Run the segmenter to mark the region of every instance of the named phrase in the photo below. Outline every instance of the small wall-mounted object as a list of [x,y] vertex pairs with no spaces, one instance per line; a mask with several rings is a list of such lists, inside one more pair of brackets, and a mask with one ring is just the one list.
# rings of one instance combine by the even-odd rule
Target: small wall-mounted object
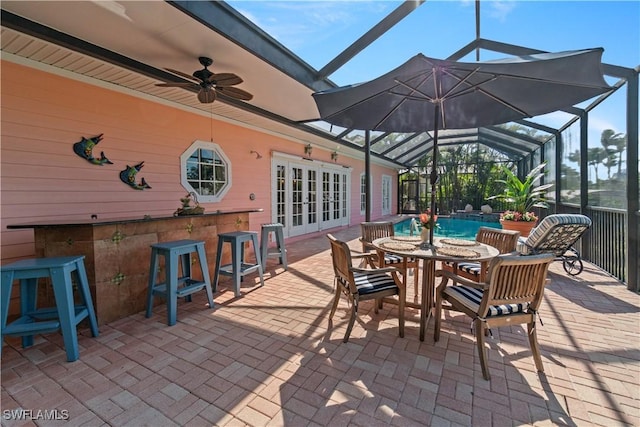
[[331,153],[331,159],[335,162],[337,162],[338,157],[338,153],[339,152],[335,151]]
[[305,155],[310,156],[312,154],[312,150],[313,148],[311,144],[307,144],[304,149],[304,151]]
[[126,169],[120,172],[120,179],[126,184],[137,190],[151,189],[151,188],[142,177],[140,182],[136,184],[136,175],[144,165],[144,161],[143,161],[133,166],[127,165]]
[[254,199],[255,201],[256,197],[255,193],[250,193],[249,195],[249,199],[253,201]]
[[[174,216],[195,215],[204,214],[204,208],[200,206],[195,192],[189,192],[186,196],[180,199],[182,206],[174,212]],[[191,206],[192,200],[195,204],[195,206]]]
[[100,152],[100,158],[95,158],[92,152],[95,147],[102,139],[103,134],[102,134],[89,138],[82,137],[81,141],[74,143],[73,147],[73,151],[79,156],[83,158],[91,163],[96,165],[113,164],[104,154],[104,152]]
[[262,157],[262,155],[256,151],[251,149],[250,154],[254,154],[256,155],[256,159],[261,159]]

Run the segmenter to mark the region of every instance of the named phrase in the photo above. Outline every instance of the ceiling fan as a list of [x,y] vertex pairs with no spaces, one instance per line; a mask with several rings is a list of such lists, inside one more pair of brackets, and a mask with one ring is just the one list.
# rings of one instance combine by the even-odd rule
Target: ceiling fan
[[205,57],[199,57],[199,62],[205,68],[196,71],[191,75],[175,70],[168,68],[166,70],[191,81],[192,82],[173,82],[157,84],[155,86],[166,87],[180,87],[189,89],[198,90],[198,100],[202,103],[213,103],[219,93],[238,100],[248,101],[252,99],[253,95],[241,89],[233,87],[243,82],[243,79],[232,73],[212,73],[207,67],[214,63],[212,59]]

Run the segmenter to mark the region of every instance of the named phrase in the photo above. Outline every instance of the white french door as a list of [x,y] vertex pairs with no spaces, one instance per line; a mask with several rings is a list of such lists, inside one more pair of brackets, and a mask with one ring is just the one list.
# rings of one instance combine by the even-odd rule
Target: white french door
[[349,218],[350,195],[349,187],[350,169],[341,167],[335,165],[316,161],[302,160],[293,156],[281,155],[274,154],[272,176],[272,214],[273,220],[284,225],[285,236],[296,236],[348,224]]
[[322,199],[321,204],[321,228],[326,229],[348,224],[346,221],[348,209],[348,175],[340,170],[321,170]]
[[289,235],[293,236],[297,235],[304,234],[318,230],[317,197],[317,169],[306,165],[296,165],[294,164],[289,166],[289,178],[290,210]]

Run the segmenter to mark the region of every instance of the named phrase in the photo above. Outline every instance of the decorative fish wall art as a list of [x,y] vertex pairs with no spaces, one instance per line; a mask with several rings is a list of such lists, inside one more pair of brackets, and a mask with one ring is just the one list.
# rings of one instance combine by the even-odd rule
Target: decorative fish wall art
[[144,165],[144,161],[132,166],[127,165],[126,169],[120,172],[120,179],[126,184],[137,190],[151,189],[152,188],[142,177],[140,182],[136,184],[136,175]]
[[73,145],[73,149],[76,154],[81,157],[85,159],[91,163],[96,165],[113,164],[104,154],[104,152],[100,152],[100,158],[95,158],[93,155],[93,150],[95,147],[102,139],[103,134],[101,134],[96,136],[89,138],[82,137],[81,141],[77,142]]

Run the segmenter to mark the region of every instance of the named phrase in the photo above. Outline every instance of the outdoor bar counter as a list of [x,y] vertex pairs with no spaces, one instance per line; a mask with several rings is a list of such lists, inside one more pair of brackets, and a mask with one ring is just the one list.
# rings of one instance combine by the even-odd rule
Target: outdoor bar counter
[[[219,211],[197,215],[174,216],[172,215],[137,218],[100,219],[65,221],[50,221],[8,225],[9,229],[33,228],[35,236],[35,257],[83,255],[98,321],[101,325],[145,310],[151,250],[150,244],[185,239],[204,240],[210,274],[213,278],[216,257],[218,233],[249,230],[249,213],[262,212],[262,208],[239,210]],[[53,302],[51,286],[40,286],[38,299]],[[194,276],[202,275],[196,263],[192,266]],[[230,262],[230,253],[224,253],[223,262]]]

